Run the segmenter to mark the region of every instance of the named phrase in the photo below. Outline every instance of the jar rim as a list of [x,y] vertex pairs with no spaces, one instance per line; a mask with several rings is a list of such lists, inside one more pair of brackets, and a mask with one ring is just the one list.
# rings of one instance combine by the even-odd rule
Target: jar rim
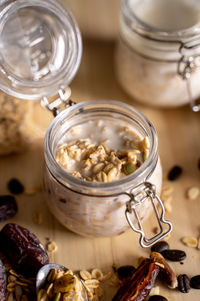
[[[1,35],[10,17],[20,9],[29,8],[35,9],[39,8],[44,10],[48,13],[53,14],[53,18],[58,18],[65,28],[65,32],[62,33],[64,39],[68,39],[67,42],[72,51],[67,51],[65,48],[66,54],[64,63],[52,72],[49,68],[48,74],[37,80],[31,78],[25,78],[16,73],[14,69],[11,69],[4,59],[1,63],[1,75],[0,88],[6,93],[22,99],[37,100],[45,96],[52,96],[57,94],[58,90],[67,86],[73,79],[80,65],[82,54],[82,43],[81,34],[77,23],[70,11],[58,1],[51,0],[45,1],[47,0],[29,0],[31,1],[22,0],[12,1],[8,0],[4,2],[4,6],[0,13],[0,35]],[[53,39],[52,37],[52,43],[56,43]],[[52,54],[52,60],[55,55],[56,54]],[[54,45],[55,49],[58,46]]]
[[[114,189],[116,193],[122,192],[122,190],[125,191],[131,187],[135,186],[136,181],[141,183],[144,179],[148,178],[152,173],[157,163],[158,157],[157,150],[158,152],[158,146],[157,135],[154,127],[147,117],[130,105],[123,103],[119,101],[109,100],[100,100],[96,101],[92,100],[90,101],[84,101],[70,107],[61,112],[57,116],[50,125],[47,131],[45,138],[45,159],[47,167],[50,172],[55,179],[59,182],[65,186],[76,186],[75,191],[87,191],[87,194],[95,195],[105,194],[109,195],[109,191]],[[100,182],[95,182],[85,181],[72,176],[65,171],[56,160],[53,151],[53,146],[52,142],[54,131],[58,126],[62,124],[65,118],[71,115],[79,114],[88,107],[93,106],[106,106],[106,105],[111,107],[114,109],[122,109],[130,114],[134,114],[140,120],[142,124],[148,132],[150,143],[149,155],[143,164],[132,174],[122,179],[111,182],[104,183]]]
[[162,30],[144,22],[135,14],[133,9],[131,8],[130,4],[132,0],[123,0],[121,9],[128,22],[135,22],[135,28],[139,33],[143,32],[143,34],[154,36],[156,40],[163,40],[174,41],[178,40],[177,42],[185,39],[189,39],[200,33],[200,24],[198,23],[194,25],[184,29],[172,30]]

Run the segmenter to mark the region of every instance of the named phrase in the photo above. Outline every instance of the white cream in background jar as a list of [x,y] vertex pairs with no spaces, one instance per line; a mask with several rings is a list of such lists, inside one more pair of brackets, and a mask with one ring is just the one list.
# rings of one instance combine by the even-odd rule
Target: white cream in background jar
[[116,53],[116,72],[120,83],[125,90],[136,100],[149,105],[164,107],[177,107],[191,102],[194,111],[198,111],[200,108],[195,104],[195,100],[200,96],[200,87],[199,83],[200,77],[199,63],[200,47],[200,2],[191,0],[123,0],[121,9],[120,24],[120,40],[117,46]]
[[[1,65],[0,74],[0,89],[11,95],[22,99],[41,100],[41,104],[52,112],[56,117],[47,131],[44,150],[46,167],[45,172],[45,188],[47,195],[47,203],[52,213],[68,228],[83,235],[98,236],[110,236],[119,234],[131,228],[140,235],[140,244],[144,247],[150,246],[168,234],[172,228],[171,223],[165,220],[163,205],[156,191],[160,192],[162,180],[162,172],[157,149],[157,138],[154,128],[148,119],[131,107],[119,102],[103,101],[93,101],[76,104],[69,100],[71,91],[68,86],[77,72],[81,60],[82,48],[81,35],[77,24],[71,13],[57,1],[49,0],[14,0],[3,1],[0,17],[0,61]],[[106,119],[108,123],[111,137],[115,124],[122,123],[128,126],[139,134],[142,139],[149,139],[149,149],[143,162],[135,172],[124,178],[108,183],[99,183],[88,181],[69,174],[57,161],[57,151],[69,131],[78,125],[87,127],[87,122],[93,121],[90,131],[95,131],[94,123]],[[153,208],[156,216],[157,224],[160,228],[159,233],[150,238],[146,237],[142,225],[145,218],[151,213]],[[158,211],[157,204],[161,209],[161,215]],[[112,144],[114,148],[117,144]]]

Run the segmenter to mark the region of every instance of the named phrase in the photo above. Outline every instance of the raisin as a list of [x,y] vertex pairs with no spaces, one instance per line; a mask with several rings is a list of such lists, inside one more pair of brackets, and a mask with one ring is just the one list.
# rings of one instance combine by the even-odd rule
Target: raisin
[[12,179],[8,182],[8,190],[13,194],[20,194],[24,192],[24,187],[20,181],[14,178]]
[[156,252],[160,253],[165,250],[168,250],[169,249],[169,245],[168,243],[164,241],[159,241],[161,242],[158,242],[151,247],[151,250],[152,252]]
[[126,266],[122,266],[117,269],[117,274],[119,279],[124,280],[122,279],[126,279],[132,276],[133,272],[134,273],[136,269],[134,266],[130,265],[124,265]]
[[17,213],[18,209],[16,201],[14,197],[9,195],[3,195],[5,196],[0,196],[0,222],[3,221],[4,221],[12,217]]
[[0,261],[0,299],[1,301],[5,301],[6,300],[5,297],[6,287],[7,281],[6,270],[1,260]]
[[44,248],[41,244],[37,237],[28,230],[16,224],[9,223],[1,230],[0,235],[0,247],[2,251],[7,257],[16,270],[25,275],[35,276],[38,271],[41,267],[49,262],[48,255]]
[[174,181],[179,178],[182,173],[182,168],[179,166],[174,166],[169,172],[168,176],[168,180],[173,181]]
[[179,261],[183,261],[186,257],[186,253],[184,251],[180,250],[165,250],[160,253],[164,256],[165,259],[176,262]]

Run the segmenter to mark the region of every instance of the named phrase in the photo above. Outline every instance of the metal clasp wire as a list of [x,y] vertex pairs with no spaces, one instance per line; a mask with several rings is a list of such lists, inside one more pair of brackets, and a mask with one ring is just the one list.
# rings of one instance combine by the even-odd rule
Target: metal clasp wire
[[193,43],[197,41],[195,40],[193,41],[188,42],[190,43],[182,43],[179,49],[179,53],[181,54],[181,57],[178,63],[178,74],[184,79],[182,80],[186,80],[186,85],[189,99],[191,107],[194,113],[195,112],[199,112],[200,110],[200,104],[197,104],[193,96],[192,95],[190,78],[192,73],[200,69],[200,54],[190,55],[185,54],[184,52],[194,50],[194,49],[199,47],[200,43],[198,41],[198,43],[194,45]]
[[[131,192],[127,194],[130,196],[130,200],[126,203],[126,208],[125,215],[128,222],[131,228],[136,232],[140,234],[140,245],[145,248],[152,246],[154,244],[165,237],[166,236],[172,231],[172,225],[170,221],[165,220],[165,211],[164,206],[161,200],[157,194],[156,195],[156,191],[155,186],[148,182],[143,182],[145,183],[140,184],[131,190]],[[149,198],[151,202],[157,219],[160,230],[160,232],[154,236],[150,238],[146,238],[145,235],[143,227],[139,216],[137,210],[137,206],[148,200]],[[130,215],[132,214],[134,213],[139,229],[138,227],[137,229],[131,220]],[[161,211],[160,216],[155,202],[156,200],[161,209]],[[163,226],[164,224],[168,226],[168,230],[164,232],[164,228]]]
[[64,103],[65,108],[66,108],[75,104],[77,104],[76,103],[69,99],[71,95],[71,89],[68,87],[64,89],[59,89],[58,92],[58,97],[51,101],[50,102],[47,96],[43,97],[41,101],[41,105],[49,110],[53,113],[54,117],[56,117],[61,110],[61,107]]

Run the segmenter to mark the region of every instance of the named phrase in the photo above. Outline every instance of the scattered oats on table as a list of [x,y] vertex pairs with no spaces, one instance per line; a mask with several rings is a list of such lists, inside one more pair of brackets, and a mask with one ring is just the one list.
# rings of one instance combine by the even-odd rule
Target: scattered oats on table
[[186,193],[186,195],[187,199],[192,200],[198,199],[197,198],[200,194],[200,190],[199,188],[194,186],[194,187],[189,188]]
[[58,247],[56,243],[57,242],[52,241],[48,241],[46,245],[46,250],[51,253],[53,253],[57,251]]
[[184,244],[189,247],[197,248],[196,247],[198,246],[198,242],[197,238],[193,237],[183,237],[181,240],[183,243]]

